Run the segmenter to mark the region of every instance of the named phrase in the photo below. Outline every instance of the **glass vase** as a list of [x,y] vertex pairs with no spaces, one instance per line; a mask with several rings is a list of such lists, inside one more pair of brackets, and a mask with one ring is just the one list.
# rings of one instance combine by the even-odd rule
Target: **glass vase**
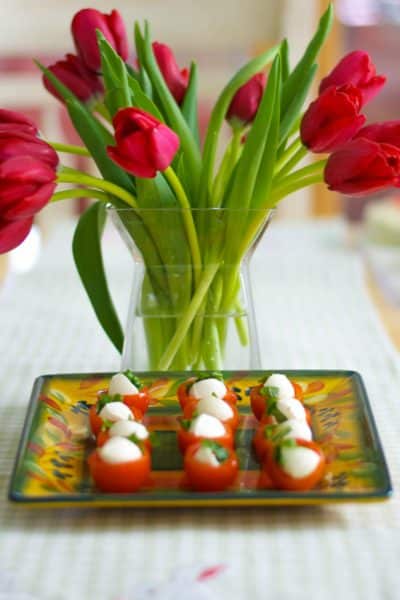
[[259,369],[261,365],[250,274],[250,261],[257,243],[269,222],[271,210],[153,208],[129,209],[117,209],[110,207],[112,219],[128,247],[133,259],[133,281],[125,334],[121,368],[137,370],[236,370]]

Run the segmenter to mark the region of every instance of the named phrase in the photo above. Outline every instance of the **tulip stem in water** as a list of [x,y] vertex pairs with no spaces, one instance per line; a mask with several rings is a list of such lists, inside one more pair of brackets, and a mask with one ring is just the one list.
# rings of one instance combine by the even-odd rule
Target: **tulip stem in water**
[[85,147],[55,142],[48,141],[47,143],[55,150],[59,152],[66,153],[83,156],[91,157],[90,152]]
[[137,209],[138,207],[135,196],[134,196],[125,189],[113,183],[103,179],[97,178],[86,173],[67,167],[62,167],[58,173],[57,181],[60,183],[74,183],[82,185],[92,186],[120,199],[132,208]]

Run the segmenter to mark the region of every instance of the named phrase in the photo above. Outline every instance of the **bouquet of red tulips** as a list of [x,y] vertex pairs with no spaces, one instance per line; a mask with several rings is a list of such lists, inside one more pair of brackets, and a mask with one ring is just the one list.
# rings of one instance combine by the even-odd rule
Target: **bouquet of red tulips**
[[[220,368],[226,341],[226,321],[211,316],[235,312],[237,331],[243,345],[248,338],[240,314],[239,267],[278,202],[294,191],[324,179],[330,189],[349,195],[361,195],[398,184],[400,172],[400,121],[366,126],[361,109],[384,85],[385,77],[377,75],[368,54],[359,50],[348,55],[321,81],[318,96],[303,113],[303,107],[315,74],[317,55],[330,29],[333,8],[328,8],[298,64],[291,66],[287,40],[249,61],[235,74],[222,91],[213,108],[203,144],[199,142],[197,110],[198,73],[195,62],[187,69],[180,69],[169,46],[151,40],[149,25],[135,25],[136,60],[130,65],[128,41],[124,24],[117,10],[108,15],[86,8],[75,15],[71,27],[77,53],[42,69],[45,87],[65,105],[83,146],[74,146],[45,141],[34,124],[22,114],[0,110],[0,252],[7,252],[22,242],[31,228],[35,213],[51,202],[82,196],[95,200],[78,222],[72,246],[77,268],[100,323],[118,350],[122,350],[123,333],[109,293],[100,247],[107,206],[112,206],[122,229],[139,252],[145,268],[146,298],[142,298],[141,310],[166,317],[146,321],[146,332],[150,368]],[[66,152],[92,157],[100,177],[60,165],[58,155]],[[232,131],[221,160],[217,161],[221,128],[226,119]],[[297,166],[308,152],[329,155],[302,168]],[[57,183],[69,185],[68,189],[56,191]]]

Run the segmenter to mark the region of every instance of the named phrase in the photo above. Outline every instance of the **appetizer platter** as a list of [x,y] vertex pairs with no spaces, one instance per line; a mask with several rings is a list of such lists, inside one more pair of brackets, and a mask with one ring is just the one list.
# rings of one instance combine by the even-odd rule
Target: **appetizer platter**
[[10,500],[34,506],[227,506],[305,504],[352,501],[374,501],[387,499],[391,492],[390,478],[362,380],[357,373],[350,371],[157,372],[93,374],[51,375],[39,377],[35,382],[9,490]]

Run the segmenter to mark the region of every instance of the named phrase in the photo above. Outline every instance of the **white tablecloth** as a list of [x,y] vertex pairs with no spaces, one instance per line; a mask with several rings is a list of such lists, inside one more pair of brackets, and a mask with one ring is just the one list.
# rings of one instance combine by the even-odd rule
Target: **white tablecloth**
[[[6,579],[19,590],[21,600],[27,592],[39,600],[115,600],[141,582],[161,581],[178,567],[224,563],[229,567],[212,585],[219,598],[263,600],[337,600],[396,600],[400,594],[400,509],[397,495],[386,504],[356,504],[301,508],[198,510],[33,510],[7,503],[6,491],[33,379],[41,373],[117,370],[119,359],[97,324],[81,288],[71,259],[70,242],[72,229],[70,224],[62,226],[50,239],[37,267],[27,275],[11,278],[0,292],[0,368],[2,387],[0,398],[0,479],[2,490],[0,507],[0,600],[12,598],[11,592],[4,592]],[[345,247],[343,226],[337,221],[309,224],[274,224],[267,232],[253,259],[254,286],[264,368],[338,368],[359,370],[365,380],[394,483],[400,484],[400,360],[383,330],[364,287],[362,265],[358,255]],[[107,234],[108,262],[120,307],[126,302],[129,292],[127,285],[130,257],[112,232]]]

